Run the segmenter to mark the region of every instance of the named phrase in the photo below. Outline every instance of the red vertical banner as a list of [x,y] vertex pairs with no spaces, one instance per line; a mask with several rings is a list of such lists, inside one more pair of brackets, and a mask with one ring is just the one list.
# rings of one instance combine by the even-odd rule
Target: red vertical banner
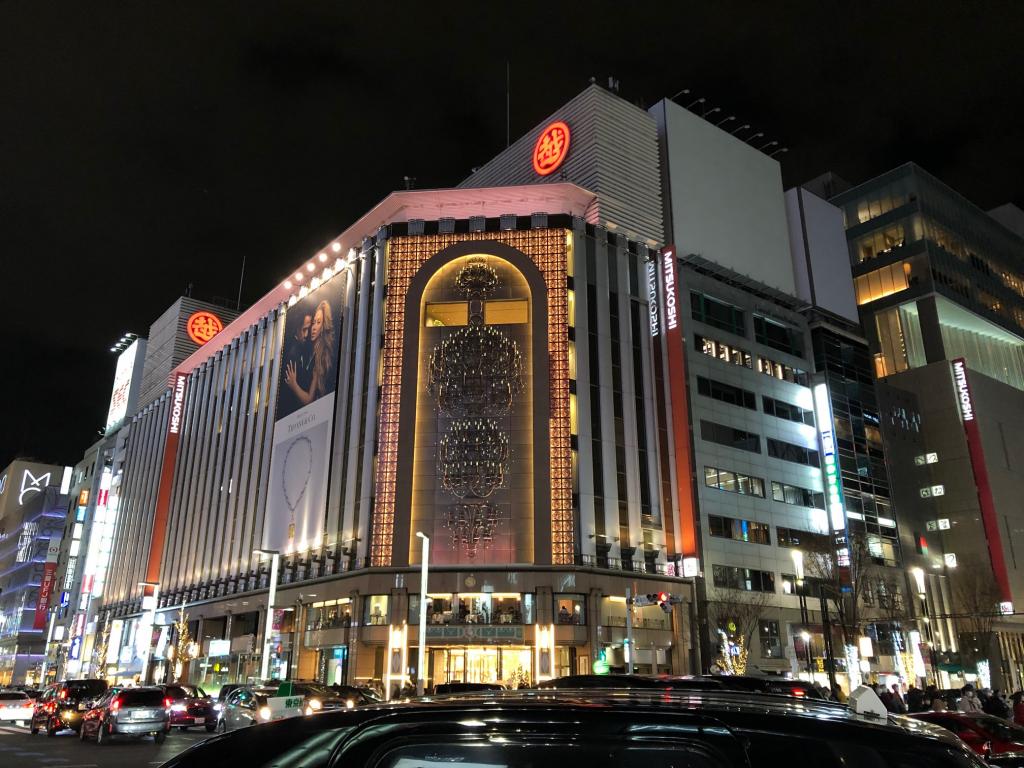
[[56,571],[60,548],[60,539],[55,538],[50,540],[37,600],[33,624],[33,629],[40,630],[46,627],[49,608],[56,580]]
[[163,457],[156,501],[146,577],[147,582],[158,583],[164,547],[178,443],[184,420],[185,398],[187,375],[178,373],[175,377]]
[[996,582],[1000,590],[1002,601],[1008,603],[1012,602],[1012,597],[994,502],[988,477],[980,431],[976,418],[973,398],[967,373],[966,361],[963,357],[952,360],[952,369],[954,389],[965,433],[985,533],[991,562]]
[[693,451],[690,429],[690,419],[687,392],[687,375],[684,353],[684,343],[679,314],[681,303],[678,267],[674,246],[666,246],[661,253],[661,266],[664,308],[663,324],[668,366],[668,384],[672,415],[672,433],[678,502],[679,506],[677,536],[680,549],[679,554],[685,557],[695,557],[698,553],[696,513],[692,473]]

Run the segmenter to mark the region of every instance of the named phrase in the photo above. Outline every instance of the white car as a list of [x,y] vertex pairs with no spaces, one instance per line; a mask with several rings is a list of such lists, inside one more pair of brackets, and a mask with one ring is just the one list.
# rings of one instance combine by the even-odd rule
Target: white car
[[34,702],[27,694],[21,691],[0,691],[0,722],[13,721],[20,723],[27,722],[32,718]]

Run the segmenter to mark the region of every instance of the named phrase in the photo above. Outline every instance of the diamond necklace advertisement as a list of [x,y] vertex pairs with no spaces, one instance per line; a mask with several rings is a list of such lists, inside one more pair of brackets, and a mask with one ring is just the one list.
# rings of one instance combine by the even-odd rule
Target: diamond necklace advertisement
[[348,272],[343,271],[298,301],[286,311],[281,369],[277,397],[268,497],[262,548],[288,553],[319,546],[323,540],[328,484],[328,459],[337,380],[342,309]]

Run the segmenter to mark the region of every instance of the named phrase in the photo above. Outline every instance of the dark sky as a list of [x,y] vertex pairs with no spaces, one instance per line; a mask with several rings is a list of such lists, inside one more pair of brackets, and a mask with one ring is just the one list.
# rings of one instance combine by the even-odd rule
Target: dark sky
[[685,87],[789,148],[782,165],[788,186],[830,169],[856,182],[913,159],[985,208],[1011,200],[1024,206],[1021,98],[1023,3],[638,3],[602,2],[496,3],[222,2],[49,2],[6,0],[0,3],[0,253],[4,358],[0,404],[0,467],[17,454],[73,464],[104,421],[115,361],[108,348],[126,329],[145,334],[152,320],[191,283],[197,296],[236,296],[242,256],[248,259],[242,302],[252,302],[318,247],[412,175],[420,188],[450,186],[505,147],[505,61],[511,64],[511,126],[514,139],[585,87],[590,77],[619,79],[623,97],[648,105]]

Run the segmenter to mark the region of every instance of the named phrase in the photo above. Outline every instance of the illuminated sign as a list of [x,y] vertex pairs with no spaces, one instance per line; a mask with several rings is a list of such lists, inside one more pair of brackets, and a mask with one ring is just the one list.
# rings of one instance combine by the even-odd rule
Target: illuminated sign
[[656,267],[653,261],[646,263],[648,290],[648,302],[650,332],[652,337],[658,337],[660,330],[660,311],[658,300],[658,292]]
[[174,435],[178,434],[180,429],[183,406],[186,377],[184,374],[178,374],[175,384],[169,427],[169,433]]
[[947,567],[952,568],[956,568],[958,563],[956,553],[944,553],[944,562]]
[[1014,615],[1014,610],[1013,603],[1008,601],[1004,601],[999,603],[999,610],[1000,614],[1005,615]]
[[662,267],[665,291],[666,325],[667,330],[672,330],[676,328],[678,323],[677,306],[676,273],[676,266],[674,249],[667,248],[663,251],[662,262]]
[[824,482],[827,508],[831,525],[832,532],[835,537],[837,562],[840,568],[840,577],[843,590],[848,590],[850,561],[850,555],[847,540],[847,524],[837,459],[832,410],[827,384],[819,383],[813,389],[815,416],[822,451]]
[[106,431],[110,430],[121,423],[127,414],[135,364],[139,347],[139,341],[137,340],[118,357],[116,367],[113,388],[106,421]]
[[974,420],[972,399],[966,373],[965,360],[962,358],[952,361],[954,381],[955,386],[962,416],[964,422],[969,422]]
[[546,176],[552,173],[560,167],[566,158],[570,144],[570,131],[568,125],[560,120],[549,125],[543,130],[538,138],[533,151],[533,167],[536,173],[541,176]]
[[230,655],[230,640],[211,640],[209,646],[208,656],[213,657],[227,656]]
[[1011,592],[996,509],[988,476],[979,425],[975,418],[973,399],[964,358],[958,358],[951,361],[954,390],[961,414],[988,549],[994,575],[1004,601],[1011,600]]
[[695,557],[684,557],[682,563],[682,573],[683,577],[696,577],[700,575],[700,568],[699,559]]
[[199,346],[206,344],[223,329],[224,325],[220,318],[211,312],[205,310],[201,310],[191,314],[186,323],[186,330],[189,338]]
[[62,541],[58,538],[51,538],[48,544],[47,555],[37,598],[33,627],[35,629],[43,629],[46,625],[52,596],[56,582],[56,570]]
[[50,481],[51,473],[48,472],[37,477],[32,474],[31,471],[26,469],[23,473],[18,501],[19,505],[23,504],[23,500],[25,495],[33,492],[37,493],[42,491]]

